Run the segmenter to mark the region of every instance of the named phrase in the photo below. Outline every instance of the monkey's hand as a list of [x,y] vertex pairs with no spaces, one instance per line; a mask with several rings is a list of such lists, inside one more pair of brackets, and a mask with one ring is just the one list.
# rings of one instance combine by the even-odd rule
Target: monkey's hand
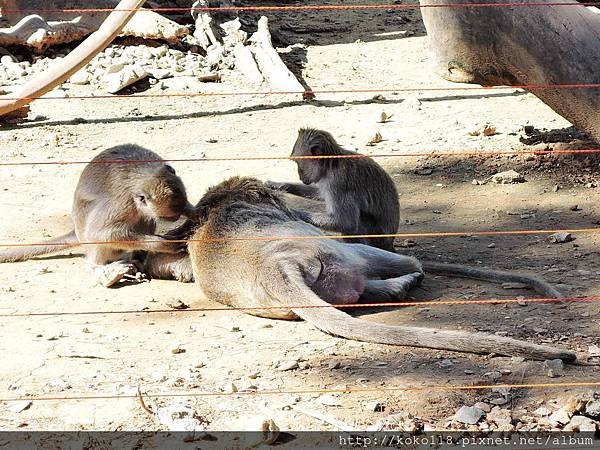
[[191,220],[187,220],[181,225],[160,236],[168,240],[181,240],[188,239],[193,234],[195,227],[195,222]]
[[158,253],[182,253],[187,251],[187,243],[185,240],[185,238],[181,240],[171,239],[167,239],[163,236],[156,235],[150,245],[152,247],[147,250]]
[[272,180],[268,180],[264,183],[268,188],[276,190],[281,191],[287,192],[288,191],[287,187],[288,183],[271,181]]

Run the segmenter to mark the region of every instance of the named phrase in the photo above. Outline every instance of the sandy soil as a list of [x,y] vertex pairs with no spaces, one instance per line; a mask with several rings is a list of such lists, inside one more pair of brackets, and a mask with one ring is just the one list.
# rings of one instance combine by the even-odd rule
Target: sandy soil
[[[320,393],[147,398],[150,407],[180,403],[191,405],[206,421],[208,429],[250,429],[253,416],[271,418],[283,429],[327,429],[332,428],[298,410],[318,411],[363,429],[389,414],[406,411],[439,429],[459,406],[497,397],[490,389],[470,392],[417,392],[384,390],[404,386],[590,381],[598,380],[598,368],[568,366],[563,378],[549,380],[540,362],[349,342],[322,334],[308,324],[266,320],[231,311],[173,312],[158,314],[97,314],[84,316],[0,317],[0,399],[26,396],[131,395],[139,389],[149,393],[219,392],[230,388],[293,391],[369,387],[373,391],[332,394],[338,406],[325,406]],[[434,87],[457,87],[436,77],[429,68],[426,37],[417,13],[359,12],[326,14],[273,15],[273,24],[281,30],[276,36],[281,45],[304,41],[308,46],[287,55],[310,89],[397,89],[376,102],[373,93],[323,94],[310,104],[294,96],[277,96],[40,100],[31,105],[37,120],[0,130],[3,162],[89,160],[103,148],[131,141],[155,150],[165,158],[287,156],[299,125],[328,129],[347,147],[370,153],[407,153],[530,149],[522,127],[529,124],[537,130],[532,143],[548,140],[569,141],[570,125],[530,94],[512,90],[474,91],[426,91]],[[470,231],[598,227],[600,217],[600,190],[584,186],[598,178],[597,162],[566,157],[492,158],[400,157],[379,160],[395,177],[402,201],[402,232]],[[100,311],[167,309],[179,300],[193,308],[213,308],[219,305],[204,298],[194,285],[161,280],[110,290],[93,285],[82,257],[75,255],[2,265],[0,273],[0,314],[35,312]],[[417,246],[399,250],[425,258],[524,271],[544,276],[570,296],[597,296],[600,271],[599,234],[577,232],[572,243],[552,245],[544,235],[486,237],[467,235],[458,238],[414,238]],[[364,319],[389,323],[488,331],[584,351],[600,337],[598,302],[557,304],[432,306],[362,312]],[[70,202],[82,165],[0,166],[0,242],[33,242],[68,231]],[[163,426],[146,413],[135,398],[36,402],[19,414],[0,400],[1,429],[159,429]],[[296,179],[293,163],[286,161],[173,162],[195,202],[207,187],[234,174],[249,175],[264,179]],[[422,300],[530,297],[534,294],[471,281],[429,277],[413,297]],[[509,402],[516,420],[546,401],[579,391],[573,388],[513,390]],[[528,182],[512,185],[472,185],[472,179],[482,179],[507,168],[525,173]],[[232,74],[221,84],[205,86],[211,92],[256,90]],[[468,135],[488,123],[498,130],[490,137]],[[92,88],[64,85],[68,95],[90,95]],[[364,146],[378,130],[385,140],[373,148]],[[373,412],[365,405],[377,399],[385,411]],[[299,369],[280,370],[289,361],[300,361]],[[386,124],[377,123],[382,111],[394,117]],[[495,370],[504,370],[499,380],[492,380]],[[404,93],[406,87],[423,89]]]

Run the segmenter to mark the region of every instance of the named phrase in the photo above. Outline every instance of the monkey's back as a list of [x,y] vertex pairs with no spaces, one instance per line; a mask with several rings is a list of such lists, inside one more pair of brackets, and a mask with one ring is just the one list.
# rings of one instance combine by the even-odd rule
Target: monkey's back
[[149,179],[158,175],[165,164],[161,157],[150,150],[134,144],[124,144],[107,149],[98,154],[86,166],[81,174],[75,191],[72,208],[72,217],[78,237],[82,234],[91,214],[95,212],[103,216],[109,216],[118,221],[121,214],[127,216],[127,211],[131,209],[131,190],[140,180]]
[[[336,186],[331,186],[336,190],[346,193],[359,207],[361,216],[360,220],[363,228],[359,234],[395,234],[398,229],[400,217],[400,209],[398,192],[392,177],[380,165],[370,158],[339,159],[335,182]],[[393,248],[393,238],[371,238],[367,244],[383,248]],[[357,154],[357,153],[345,150],[345,154]]]

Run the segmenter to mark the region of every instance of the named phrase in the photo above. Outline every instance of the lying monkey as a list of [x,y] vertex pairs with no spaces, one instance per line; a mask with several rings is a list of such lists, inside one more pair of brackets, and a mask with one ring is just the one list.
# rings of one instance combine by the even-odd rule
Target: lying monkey
[[[296,159],[300,180],[305,184],[291,183],[267,182],[269,187],[308,198],[319,198],[325,201],[327,213],[321,214],[304,212],[299,214],[304,220],[318,227],[346,235],[397,234],[399,222],[399,203],[398,194],[393,179],[371,157],[351,158]],[[511,282],[525,284],[547,298],[562,298],[562,294],[544,280],[532,276],[508,272],[475,268],[458,264],[450,264],[422,261],[424,271],[441,275],[456,276],[498,283]],[[291,155],[295,157],[359,155],[340,146],[329,132],[313,129],[301,129]],[[351,240],[394,252],[393,237],[355,239]]]
[[[361,244],[349,244],[326,238],[320,229],[299,219],[278,194],[256,179],[234,177],[208,190],[197,206],[199,225],[188,246],[196,283],[208,297],[236,308],[257,308],[246,312],[263,317],[285,319],[303,318],[326,333],[359,341],[470,352],[521,356],[541,360],[558,358],[573,362],[577,356],[570,351],[489,334],[442,330],[408,326],[389,326],[356,319],[337,309],[326,306],[330,304],[352,304],[362,300],[401,300],[409,289],[419,284],[423,270],[416,259]],[[289,239],[290,235],[306,239]]]
[[62,236],[50,240],[39,246],[21,247],[0,251],[0,262],[14,262],[71,248],[86,242],[108,242],[104,244],[84,245],[86,258],[93,266],[98,282],[108,287],[127,277],[134,276],[139,270],[131,252],[142,251],[162,253],[177,253],[186,249],[182,246],[155,234],[157,218],[175,222],[182,215],[190,215],[194,207],[188,202],[184,185],[171,166],[167,165],[157,154],[140,146],[128,144],[113,147],[100,153],[84,168],[75,191],[71,217],[75,229]]

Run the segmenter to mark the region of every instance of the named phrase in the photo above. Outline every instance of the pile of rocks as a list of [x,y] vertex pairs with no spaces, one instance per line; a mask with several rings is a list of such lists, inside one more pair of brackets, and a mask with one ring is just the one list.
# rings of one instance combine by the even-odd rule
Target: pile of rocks
[[462,406],[446,423],[447,429],[464,429],[472,431],[569,431],[594,432],[600,429],[599,423],[600,417],[600,392],[552,400],[540,405],[534,410],[530,412],[522,408],[514,409],[503,406],[493,406],[486,402],[479,402],[471,406]]

